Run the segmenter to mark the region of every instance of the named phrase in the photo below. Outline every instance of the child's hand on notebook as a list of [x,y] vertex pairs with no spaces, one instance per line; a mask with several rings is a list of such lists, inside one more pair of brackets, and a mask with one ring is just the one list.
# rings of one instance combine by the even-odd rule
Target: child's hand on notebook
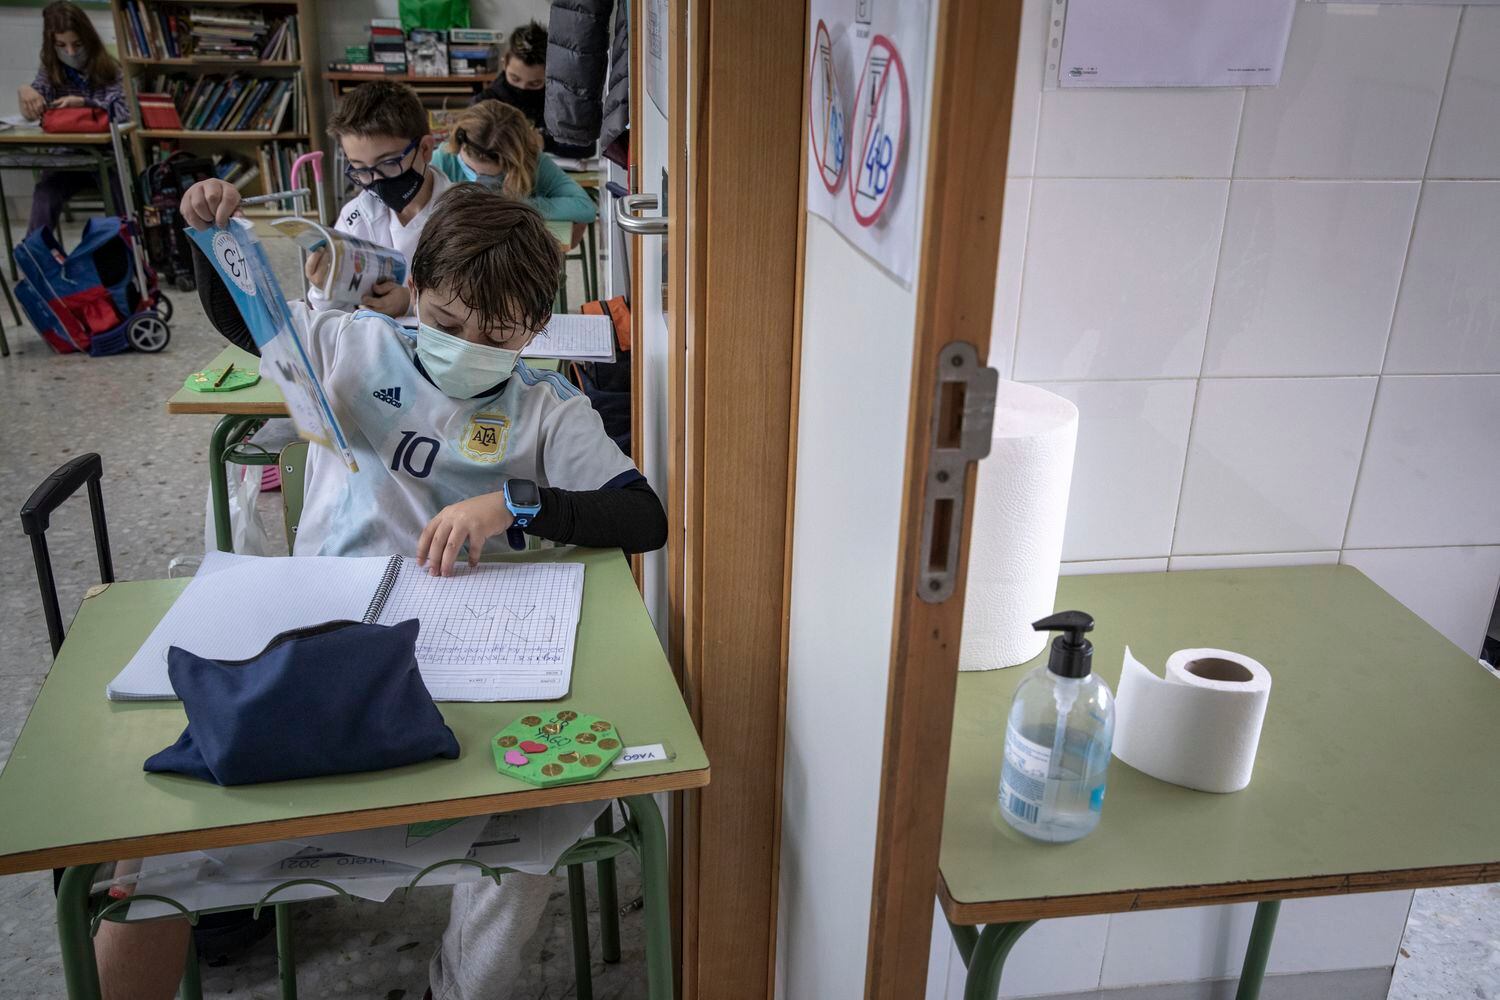
[[423,530],[417,550],[418,564],[426,566],[431,575],[448,577],[453,573],[458,554],[466,540],[468,544],[468,563],[470,567],[477,566],[486,540],[507,530],[515,520],[506,505],[503,493],[496,492],[465,500],[445,507]]
[[185,221],[195,229],[202,230],[216,226],[225,227],[238,208],[242,197],[234,185],[218,179],[207,179],[192,185],[184,195],[180,207],[180,213]]

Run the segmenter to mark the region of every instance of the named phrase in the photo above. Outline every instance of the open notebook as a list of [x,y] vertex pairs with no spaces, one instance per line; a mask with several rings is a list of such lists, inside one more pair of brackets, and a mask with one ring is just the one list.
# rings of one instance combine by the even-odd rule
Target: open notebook
[[472,569],[462,566],[454,577],[434,578],[409,558],[253,557],[214,552],[207,554],[198,573],[122,671],[106,687],[110,700],[175,699],[167,671],[167,649],[175,645],[207,658],[238,661],[255,656],[278,633],[336,619],[389,625],[415,618],[421,620],[416,655],[423,680],[435,701],[551,700],[565,696],[569,690],[575,642],[581,610],[584,568],[580,563],[489,563]]
[[558,314],[551,317],[542,335],[533,339],[521,353],[522,358],[559,359],[585,361],[615,361],[615,332],[611,319],[605,315],[587,314]]

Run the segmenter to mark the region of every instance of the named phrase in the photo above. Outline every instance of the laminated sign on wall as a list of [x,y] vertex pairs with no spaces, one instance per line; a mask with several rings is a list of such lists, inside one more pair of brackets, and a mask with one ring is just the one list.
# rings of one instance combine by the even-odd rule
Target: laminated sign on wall
[[809,168],[808,209],[828,220],[846,239],[907,286],[912,281],[921,192],[916,189],[918,168],[924,155],[919,140],[925,107],[927,37],[930,7],[927,2],[887,0],[814,0],[811,21],[813,28],[809,74]]

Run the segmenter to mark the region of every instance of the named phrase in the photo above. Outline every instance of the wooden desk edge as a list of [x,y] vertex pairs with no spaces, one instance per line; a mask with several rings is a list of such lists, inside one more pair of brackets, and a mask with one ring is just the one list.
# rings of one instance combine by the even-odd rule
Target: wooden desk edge
[[1469,885],[1500,882],[1500,861],[1485,863],[1363,873],[1166,888],[1032,899],[966,903],[954,899],[940,871],[938,882],[938,896],[944,912],[951,924],[975,925],[1207,905],[1215,905],[1396,890]]
[[288,417],[288,412],[284,402],[265,402],[236,405],[230,403],[210,401],[198,402],[184,402],[169,400],[166,405],[166,409],[169,414],[196,414]]
[[[452,819],[552,805],[572,804],[702,787],[709,783],[710,767],[695,770],[537,789],[398,806],[95,842],[0,855],[0,876],[69,866],[143,857],[207,848],[225,847],[367,829],[429,820]],[[597,794],[607,787],[608,794]]]

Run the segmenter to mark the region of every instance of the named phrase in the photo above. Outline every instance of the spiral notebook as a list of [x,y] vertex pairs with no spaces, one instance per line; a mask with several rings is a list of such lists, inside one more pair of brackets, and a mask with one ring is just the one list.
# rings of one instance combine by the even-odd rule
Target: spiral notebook
[[534,701],[561,698],[569,691],[576,636],[581,612],[584,566],[579,563],[488,563],[472,569],[462,565],[454,577],[435,578],[407,557],[254,557],[215,552],[207,554],[196,576],[105,692],[110,700],[174,700],[167,669],[167,650],[174,645],[211,659],[242,660],[255,656],[278,633],[335,619],[390,625],[416,617],[421,623],[415,652],[419,669],[433,699],[441,701]]

